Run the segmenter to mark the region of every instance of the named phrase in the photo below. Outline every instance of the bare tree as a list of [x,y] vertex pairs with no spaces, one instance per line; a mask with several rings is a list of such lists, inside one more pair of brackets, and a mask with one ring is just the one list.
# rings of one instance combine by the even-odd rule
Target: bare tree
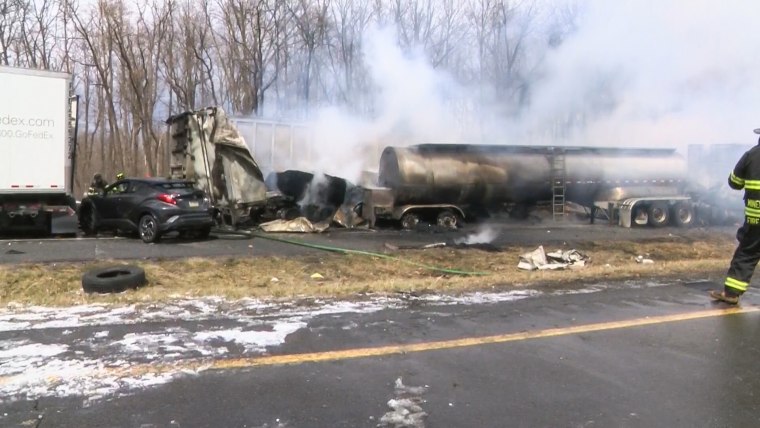
[[[166,50],[160,55],[162,76],[171,91],[171,97],[172,101],[169,106],[169,112],[176,108],[182,110],[194,109],[202,104],[218,104],[216,70],[214,66],[215,62],[211,48],[213,34],[210,26],[206,24],[206,19],[209,15],[210,5],[207,0],[201,0],[195,3],[185,2],[179,5],[175,2],[168,4],[171,22],[167,26]],[[196,12],[200,10],[204,11],[200,15]]]
[[258,113],[263,104],[266,91],[276,81],[280,70],[274,59],[283,42],[282,35],[279,31],[282,20],[286,19],[285,12],[280,2],[276,0],[219,0],[218,6],[219,24],[216,28],[215,46],[227,90],[227,100],[235,113],[246,115]]
[[315,72],[315,51],[323,45],[328,26],[327,17],[330,0],[292,0],[287,6],[298,34],[296,48],[300,50],[303,56],[298,91],[301,95],[304,107],[307,115],[310,107],[312,92],[311,94],[312,77]]
[[332,24],[328,30],[327,51],[328,60],[327,64],[331,73],[335,101],[347,104],[357,109],[362,109],[362,105],[366,103],[366,93],[358,89],[368,86],[367,76],[363,66],[361,55],[363,31],[369,26],[376,14],[376,8],[366,2],[355,2],[351,0],[332,0],[330,11],[330,17]]

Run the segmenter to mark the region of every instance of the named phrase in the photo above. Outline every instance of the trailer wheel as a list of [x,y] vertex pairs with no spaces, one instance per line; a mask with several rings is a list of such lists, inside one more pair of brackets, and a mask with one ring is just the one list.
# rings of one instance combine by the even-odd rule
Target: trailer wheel
[[416,213],[408,212],[401,217],[401,225],[403,230],[409,230],[414,229],[418,225],[420,221],[420,217]]
[[458,225],[458,216],[453,212],[449,210],[444,210],[438,214],[437,219],[437,225],[449,229],[456,229]]
[[672,207],[673,220],[676,225],[680,227],[686,227],[690,226],[693,222],[695,218],[695,213],[693,205],[687,202],[678,202]]
[[92,203],[88,203],[81,206],[79,212],[79,218],[80,228],[86,236],[91,236],[97,234],[98,224],[98,215],[97,211],[95,207]]
[[648,207],[644,205],[639,205],[634,208],[632,212],[632,224],[639,226],[645,226],[649,221]]
[[88,293],[117,293],[122,292],[128,289],[133,289],[146,284],[147,281],[144,269],[133,265],[124,265],[120,266],[114,266],[95,269],[85,272],[82,278],[82,286],[84,291]]
[[649,207],[647,211],[648,215],[648,222],[650,226],[656,227],[660,227],[664,226],[668,224],[670,219],[670,211],[667,203],[657,202],[653,202]]

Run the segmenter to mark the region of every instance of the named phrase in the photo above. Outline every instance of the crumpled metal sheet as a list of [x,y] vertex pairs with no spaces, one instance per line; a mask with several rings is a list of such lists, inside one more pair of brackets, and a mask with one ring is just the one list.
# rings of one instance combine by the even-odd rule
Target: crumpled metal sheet
[[206,191],[216,206],[229,208],[235,210],[242,205],[257,205],[266,203],[266,187],[261,170],[252,155],[241,134],[220,107],[211,107],[202,110],[185,112],[171,117],[166,121],[172,126],[172,132],[187,135],[187,139],[181,139],[173,149],[173,163],[184,165],[185,177],[175,177],[195,180],[198,187]]
[[577,268],[584,267],[589,260],[588,256],[574,249],[566,251],[559,250],[548,253],[545,252],[543,246],[539,246],[536,250],[520,255],[520,260],[517,267],[523,270],[554,270],[570,268]]
[[287,232],[310,233],[318,233],[323,232],[329,228],[329,223],[322,222],[320,223],[313,223],[305,217],[299,217],[292,220],[284,220],[280,219],[260,224],[259,227],[266,232]]

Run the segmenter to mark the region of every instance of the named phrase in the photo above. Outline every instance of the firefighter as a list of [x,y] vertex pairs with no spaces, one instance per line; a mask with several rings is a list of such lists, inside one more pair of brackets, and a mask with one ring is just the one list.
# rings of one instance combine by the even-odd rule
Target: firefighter
[[88,190],[88,195],[95,195],[100,194],[104,191],[108,184],[103,178],[100,173],[96,173],[93,177],[90,187]]
[[[743,224],[738,230],[736,235],[738,243],[725,279],[723,292],[714,290],[709,293],[713,299],[731,304],[738,304],[741,295],[747,290],[756,266],[760,258],[760,138],[757,145],[743,154],[730,174],[728,180],[729,187],[738,190],[744,189],[745,215],[745,220]],[[754,134],[760,134],[760,128],[754,130]]]

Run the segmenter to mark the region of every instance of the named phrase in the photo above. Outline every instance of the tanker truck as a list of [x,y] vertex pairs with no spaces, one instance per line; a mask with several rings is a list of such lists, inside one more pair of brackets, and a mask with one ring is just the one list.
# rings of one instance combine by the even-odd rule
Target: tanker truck
[[564,215],[569,202],[588,208],[591,220],[600,215],[623,226],[646,225],[657,227],[668,225],[687,226],[695,222],[695,204],[687,189],[687,162],[673,149],[521,146],[505,145],[424,144],[408,147],[386,147],[381,155],[376,187],[366,187],[361,215],[372,225],[381,220],[398,221],[404,229],[414,228],[421,220],[454,229],[460,221],[496,210],[517,212],[538,204],[549,205],[555,219]]

